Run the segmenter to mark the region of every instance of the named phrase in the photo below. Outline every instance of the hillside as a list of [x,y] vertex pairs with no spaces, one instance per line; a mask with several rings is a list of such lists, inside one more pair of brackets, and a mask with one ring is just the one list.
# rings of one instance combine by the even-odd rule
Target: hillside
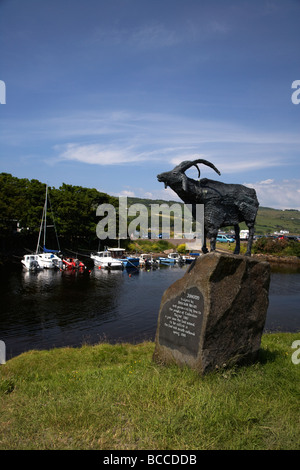
[[[256,233],[262,235],[273,233],[274,231],[287,230],[292,234],[300,235],[300,211],[291,209],[292,210],[280,210],[267,207],[259,207],[256,223]],[[169,201],[134,198],[127,198],[128,206],[137,203],[143,204],[150,209],[150,204],[166,204],[171,205],[179,201]],[[246,225],[244,223],[240,224],[240,229],[247,229]]]
[[260,207],[258,213],[256,223],[256,232],[263,234],[269,233],[274,231],[287,230],[292,234],[300,234],[300,211],[296,210],[280,210],[264,207]]

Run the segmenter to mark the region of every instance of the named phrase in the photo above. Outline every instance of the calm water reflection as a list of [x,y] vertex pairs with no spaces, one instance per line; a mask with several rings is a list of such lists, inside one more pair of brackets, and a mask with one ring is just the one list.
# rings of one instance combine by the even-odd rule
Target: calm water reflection
[[[92,269],[90,274],[84,273],[43,271],[39,273],[29,273],[18,270],[0,275],[1,308],[0,319],[0,338],[6,342],[7,359],[31,349],[45,349],[64,346],[79,346],[84,343],[94,344],[104,339],[111,342],[124,341],[136,342],[146,339],[154,339],[160,302],[164,290],[172,283],[183,276],[186,268],[176,266],[150,270],[140,270],[135,272]],[[270,301],[265,330],[270,331],[300,331],[300,270],[292,272],[271,272]]]

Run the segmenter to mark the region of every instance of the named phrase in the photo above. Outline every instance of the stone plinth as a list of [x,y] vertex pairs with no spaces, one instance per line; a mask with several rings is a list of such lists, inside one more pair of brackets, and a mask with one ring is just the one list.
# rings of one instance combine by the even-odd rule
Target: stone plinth
[[239,255],[223,254],[214,252],[201,256],[188,270],[182,278],[171,285],[163,294],[159,313],[155,344],[154,360],[164,364],[176,363],[180,365],[187,365],[202,374],[212,370],[217,367],[229,366],[238,363],[248,363],[256,360],[259,352],[262,334],[265,323],[268,305],[268,295],[270,279],[270,264],[252,258]]

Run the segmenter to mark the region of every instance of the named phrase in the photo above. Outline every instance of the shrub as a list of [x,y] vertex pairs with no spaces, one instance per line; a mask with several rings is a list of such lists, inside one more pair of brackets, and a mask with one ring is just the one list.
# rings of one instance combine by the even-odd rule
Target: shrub
[[285,255],[288,256],[296,256],[300,257],[300,243],[296,241],[290,241],[284,251]]
[[253,247],[253,252],[255,253],[274,254],[286,256],[300,256],[300,243],[296,241],[289,241],[285,239],[277,239],[262,237],[256,241]]
[[186,250],[186,246],[185,244],[181,244],[177,246],[177,252],[183,254],[184,254]]

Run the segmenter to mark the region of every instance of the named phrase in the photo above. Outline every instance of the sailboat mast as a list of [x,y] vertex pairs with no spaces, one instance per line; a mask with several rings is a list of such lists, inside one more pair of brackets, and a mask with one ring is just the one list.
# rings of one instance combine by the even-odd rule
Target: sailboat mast
[[45,204],[45,208],[44,225],[44,240],[43,247],[45,247],[46,243],[46,226],[47,210],[47,198],[48,186],[46,183],[46,189]]
[[39,250],[40,241],[42,230],[44,218],[45,210],[46,212],[46,201],[44,204],[42,216],[40,227],[38,240],[36,250],[36,254],[38,254]]

